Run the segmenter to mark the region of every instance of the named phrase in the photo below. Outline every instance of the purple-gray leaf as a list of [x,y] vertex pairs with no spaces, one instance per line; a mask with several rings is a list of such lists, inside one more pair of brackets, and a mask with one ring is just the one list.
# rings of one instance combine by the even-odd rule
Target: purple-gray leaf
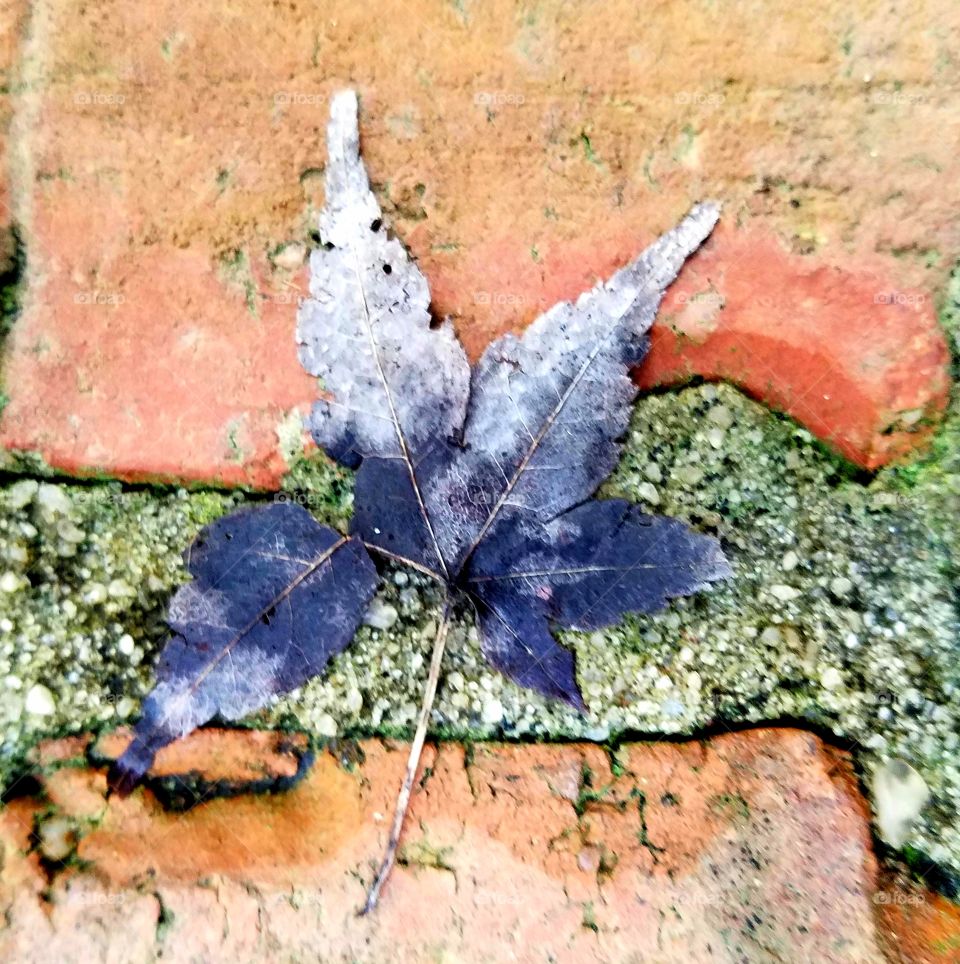
[[[400,460],[419,499],[423,498],[416,468],[418,457],[439,438],[457,436],[462,430],[471,375],[466,356],[449,323],[431,328],[428,283],[399,242],[389,236],[360,157],[356,94],[347,90],[333,97],[329,124],[326,203],[319,225],[323,245],[311,254],[310,297],[299,307],[297,332],[301,362],[310,373],[317,375],[333,398],[315,402],[309,423],[315,442],[347,466],[355,467],[363,459],[375,457]],[[429,517],[422,522],[429,531]]]
[[[349,90],[333,98],[328,131],[326,202],[319,223],[322,246],[311,254],[310,297],[299,306],[297,330],[301,362],[321,383],[324,395],[313,407],[309,424],[314,438],[335,460],[358,470],[351,538],[321,526],[303,509],[285,503],[236,513],[203,530],[186,558],[194,578],[172,600],[168,619],[174,633],[164,650],[133,741],[111,772],[111,785],[126,793],[143,777],[159,748],[217,715],[234,720],[319,673],[350,642],[377,582],[367,549],[432,575],[474,605],[483,653],[492,665],[519,684],[583,710],[572,651],[555,641],[552,626],[589,630],[616,622],[627,612],[650,612],[731,574],[718,542],[672,519],[648,516],[626,501],[589,501],[616,463],[636,392],[629,372],[646,354],[649,330],[664,292],[718,220],[717,206],[702,203],[631,263],[575,301],[556,304],[519,336],[506,335],[488,348],[472,372],[449,323],[431,324],[427,282],[398,241],[389,236],[359,153],[357,98]],[[440,630],[426,692],[432,694],[445,634]]]
[[573,674],[573,657],[549,636],[550,622],[570,629],[593,630],[618,622],[627,612],[656,612],[672,598],[691,594],[732,573],[715,539],[694,532],[679,520],[643,514],[638,506],[621,500],[592,500],[543,525],[526,515],[498,528],[498,537],[484,540],[473,555],[462,583],[479,603],[482,648],[489,661],[517,683],[583,707]]
[[305,509],[287,502],[232,513],[202,530],[185,556],[193,580],[179,589],[169,605],[168,622],[173,632],[162,653],[156,671],[158,683],[146,700],[131,743],[110,773],[110,785],[120,793],[129,793],[148,770],[158,750],[216,716],[235,721],[262,706],[271,695],[291,691],[322,671],[330,658],[350,643],[378,581],[375,569],[362,543],[317,523]]
[[[519,338],[510,334],[491,344],[472,373],[463,444],[456,446],[441,434],[420,449],[415,469],[420,491],[404,502],[406,511],[388,523],[376,506],[382,484],[369,485],[361,470],[358,486],[356,531],[371,543],[393,552],[389,543],[415,526],[424,531],[414,539],[424,550],[417,562],[455,577],[490,530],[520,514],[545,522],[592,495],[616,464],[637,389],[629,373],[647,351],[647,334],[664,292],[686,259],[707,238],[719,215],[715,204],[697,205],[679,225],[656,241],[635,261],[573,302],[559,303],[537,319]],[[384,466],[376,473],[381,479],[392,473],[402,483],[394,467]],[[379,525],[368,525],[370,515],[381,520]]]
[[654,612],[664,607],[671,598],[690,595],[732,574],[715,538],[698,534],[678,519],[644,514],[637,505],[621,500],[590,500],[543,526],[527,517],[514,521],[495,539],[485,540],[474,554],[463,582],[472,590],[504,589],[545,602],[550,619],[569,629],[591,630],[617,623],[626,612]]
[[[629,611],[649,612],[730,573],[718,543],[673,520],[651,517],[622,502],[586,503],[615,466],[637,389],[629,374],[647,352],[649,331],[664,293],[690,255],[708,237],[719,216],[716,204],[701,204],[628,265],[575,301],[558,304],[539,317],[521,336],[507,335],[490,345],[465,383],[465,364],[448,325],[432,332],[427,321],[428,292],[421,276],[386,234],[359,156],[355,99],[341,94],[332,105],[326,208],[320,226],[327,247],[312,256],[311,298],[300,311],[301,358],[335,398],[316,407],[311,422],[315,438],[336,457],[358,467],[352,532],[377,552],[420,568],[471,598],[477,609],[483,650],[490,662],[516,682],[582,707],[571,653],[552,639],[551,623],[584,629],[613,622]],[[377,268],[387,260],[394,266],[386,279]]]

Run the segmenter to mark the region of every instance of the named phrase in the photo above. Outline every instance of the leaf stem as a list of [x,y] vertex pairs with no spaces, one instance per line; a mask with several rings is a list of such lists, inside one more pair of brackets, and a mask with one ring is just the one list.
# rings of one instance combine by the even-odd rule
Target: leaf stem
[[427,567],[415,561],[404,556],[394,553],[374,543],[365,541],[363,544],[368,551],[375,553],[391,560],[412,568],[433,579],[442,582],[446,582],[445,578]]
[[409,754],[405,776],[398,797],[392,826],[385,853],[375,879],[368,892],[367,899],[359,914],[366,915],[377,906],[382,888],[390,874],[394,864],[405,817],[407,812],[434,701],[449,627],[452,606],[449,596],[445,600],[440,623],[434,641],[430,665],[416,730]]

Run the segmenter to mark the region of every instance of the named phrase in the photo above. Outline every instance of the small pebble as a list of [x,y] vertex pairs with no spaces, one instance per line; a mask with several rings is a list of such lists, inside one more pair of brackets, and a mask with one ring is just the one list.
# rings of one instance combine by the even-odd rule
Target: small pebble
[[65,518],[60,521],[57,527],[57,533],[59,537],[67,543],[78,544],[83,542],[85,538],[85,533],[76,525],[70,520]]
[[893,759],[879,766],[873,776],[872,785],[877,826],[880,837],[893,847],[900,848],[906,842],[910,831],[929,799],[930,791],[925,781],[916,770],[903,760]]
[[322,714],[316,722],[316,732],[321,736],[330,738],[336,736],[338,731],[337,724],[333,717],[329,714]]
[[112,598],[128,598],[136,595],[136,590],[123,579],[113,579],[107,587],[107,594]]
[[36,716],[49,716],[54,714],[56,710],[55,700],[50,690],[42,684],[35,684],[27,693],[24,705],[25,710],[30,714]]
[[17,592],[21,587],[21,579],[14,571],[6,571],[0,578],[0,591],[11,594]]
[[781,562],[781,570],[788,572],[796,568],[799,562],[799,558],[796,552],[791,550],[785,554]]
[[99,583],[91,583],[87,588],[83,598],[86,603],[95,605],[104,602],[107,597],[107,588]]
[[725,431],[718,427],[710,430],[707,435],[708,443],[716,450],[722,449],[725,437]]
[[72,503],[65,490],[58,486],[46,483],[40,485],[37,491],[35,501],[45,518],[52,520],[55,515],[67,515],[72,510]]
[[486,701],[483,705],[481,716],[484,723],[492,725],[501,722],[504,713],[504,709],[500,699],[492,698]]
[[54,816],[42,822],[39,828],[40,851],[47,860],[59,862],[65,861],[76,847],[77,839],[76,830],[71,821],[64,817]]
[[853,584],[851,580],[845,577],[837,577],[832,580],[830,584],[830,590],[836,597],[845,597],[850,594],[853,588]]
[[801,591],[791,586],[783,584],[775,584],[770,587],[770,593],[777,599],[783,602],[787,602],[796,599],[802,594]]
[[840,687],[843,683],[843,677],[839,670],[835,667],[828,667],[821,675],[820,680],[821,684],[825,689],[832,690]]
[[376,629],[385,630],[391,627],[398,620],[398,610],[390,604],[374,598],[364,617],[364,624]]
[[655,486],[649,482],[641,482],[637,487],[637,496],[642,500],[652,505],[658,505],[660,502],[660,496]]
[[285,271],[295,271],[304,263],[306,252],[305,246],[299,242],[291,242],[284,245],[271,256],[271,260],[276,267]]
[[719,405],[711,408],[707,416],[710,421],[722,429],[728,429],[733,425],[734,419],[733,415],[729,408],[724,405]]
[[13,484],[7,491],[7,497],[9,506],[14,510],[18,510],[24,508],[32,502],[39,488],[38,482],[32,479],[24,479]]

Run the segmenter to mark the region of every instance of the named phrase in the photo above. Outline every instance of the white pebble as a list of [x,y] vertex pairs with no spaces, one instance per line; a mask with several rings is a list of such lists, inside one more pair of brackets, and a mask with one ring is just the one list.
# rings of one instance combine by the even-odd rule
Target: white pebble
[[88,586],[83,598],[86,603],[95,605],[104,602],[107,597],[107,589],[101,583],[93,583]]
[[872,784],[877,827],[880,837],[892,846],[899,848],[907,841],[910,830],[929,799],[930,791],[920,774],[905,762],[897,758],[881,765],[874,773]]
[[825,689],[832,690],[840,687],[843,683],[843,677],[839,670],[835,667],[828,667],[821,675],[820,680],[821,684]]
[[325,737],[333,737],[337,735],[338,730],[336,722],[330,714],[324,714],[317,719],[316,730],[319,735]]
[[6,571],[0,578],[0,591],[11,594],[17,592],[21,587],[21,579],[14,571]]
[[67,543],[78,544],[83,542],[85,538],[85,532],[68,519],[62,519],[57,527],[57,535]]
[[378,599],[374,599],[370,605],[364,617],[363,623],[375,629],[385,630],[391,627],[396,621],[398,617],[398,612],[395,607]]
[[499,699],[491,698],[484,702],[481,715],[484,723],[489,724],[494,724],[498,723],[502,720],[504,712],[503,706]]
[[637,487],[637,494],[640,499],[652,505],[658,505],[660,502],[660,497],[658,491],[654,485],[649,482],[641,482]]
[[136,705],[134,700],[128,697],[123,697],[118,703],[116,707],[116,714],[118,718],[124,719],[132,716],[136,709]]
[[274,265],[284,271],[294,271],[302,265],[306,256],[306,248],[301,242],[290,242],[285,244],[270,257]]
[[783,602],[791,601],[797,598],[801,595],[801,591],[791,586],[783,584],[776,584],[770,587],[770,593],[777,599]]
[[58,515],[65,515],[69,513],[72,507],[71,501],[63,489],[55,485],[45,483],[39,486],[36,496],[36,502],[45,515],[51,516]]
[[796,568],[799,562],[799,558],[796,552],[791,550],[784,555],[781,564],[781,570],[789,572]]
[[853,583],[847,577],[837,577],[830,582],[830,590],[835,596],[844,597],[848,595],[853,590]]
[[38,491],[39,485],[36,480],[28,479],[24,479],[13,484],[7,491],[8,505],[15,510],[23,508],[31,502]]
[[724,429],[730,428],[733,424],[734,418],[730,409],[723,405],[719,405],[711,408],[707,416],[710,421]]
[[135,646],[134,640],[130,634],[123,634],[118,641],[118,648],[121,653],[128,656],[134,652]]
[[41,684],[35,684],[28,692],[25,700],[24,707],[29,714],[37,716],[46,716],[53,715],[57,709],[53,695],[49,689]]

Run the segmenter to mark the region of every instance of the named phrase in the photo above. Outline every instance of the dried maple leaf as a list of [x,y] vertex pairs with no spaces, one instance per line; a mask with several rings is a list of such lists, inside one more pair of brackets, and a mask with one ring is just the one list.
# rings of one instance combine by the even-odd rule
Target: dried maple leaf
[[131,743],[109,773],[110,786],[122,795],[129,793],[148,771],[158,750],[216,716],[235,721],[263,706],[271,695],[289,692],[323,671],[328,659],[348,646],[377,586],[377,573],[362,543],[321,525],[302,507],[279,502],[268,506],[240,510],[204,528],[184,555],[193,580],[179,589],[170,601],[167,620],[173,632],[155,668],[158,682],[146,700]]
[[447,593],[418,724],[384,862],[368,895],[366,909],[373,907],[393,861],[435,693],[453,597],[466,598],[475,610],[483,653],[491,664],[515,682],[584,710],[572,652],[554,639],[552,626],[589,630],[617,622],[626,612],[650,612],[731,573],[718,543],[676,520],[646,515],[629,502],[591,498],[615,465],[637,390],[628,373],[642,360],[659,302],[687,258],[707,238],[719,216],[716,206],[702,203],[630,264],[574,302],[555,305],[518,337],[507,335],[490,346],[472,371],[449,323],[432,325],[426,279],[387,230],[360,157],[356,96],[346,91],[334,97],[329,125],[326,204],[319,221],[323,245],[311,255],[310,297],[300,305],[297,334],[303,366],[321,379],[327,395],[311,411],[310,428],[317,443],[342,464],[356,469],[355,510],[350,539],[318,525],[302,510],[288,504],[238,513],[205,529],[187,562],[196,579],[174,596],[169,619],[173,630],[133,743],[114,768],[112,785],[128,792],[147,770],[156,749],[218,714],[234,718],[314,676],[351,639],[376,582],[367,551],[413,566],[445,584]]

